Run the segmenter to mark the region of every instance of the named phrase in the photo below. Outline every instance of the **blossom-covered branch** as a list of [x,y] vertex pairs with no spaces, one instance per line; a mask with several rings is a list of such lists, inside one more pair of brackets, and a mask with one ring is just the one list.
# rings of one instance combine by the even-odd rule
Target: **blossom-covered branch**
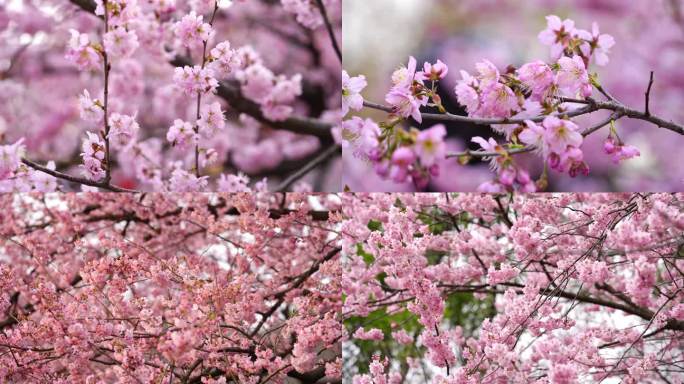
[[[477,63],[475,76],[461,70],[461,79],[453,92],[467,113],[465,117],[446,111],[437,85],[449,74],[449,67],[439,59],[434,63],[425,62],[421,70],[412,56],[408,64],[393,73],[391,90],[386,95],[387,106],[364,100],[360,92],[367,86],[364,75],[352,77],[343,71],[343,113],[365,107],[388,112],[387,120],[380,123],[354,116],[342,123],[343,136],[355,155],[371,162],[379,175],[399,183],[411,182],[420,190],[427,188],[431,178],[440,175],[440,160],[457,156],[463,166],[474,156],[489,160],[495,176],[493,180],[480,186],[480,191],[499,192],[518,190],[529,192],[546,189],[548,168],[574,177],[591,171],[582,151],[584,138],[606,126],[611,126],[603,147],[616,163],[641,155],[638,149],[623,142],[615,124],[622,118],[640,120],[684,136],[684,126],[653,114],[648,106],[654,79],[652,72],[645,94],[645,107],[643,111],[626,106],[604,89],[596,75],[589,72],[590,62],[603,67],[609,63],[608,55],[615,42],[612,36],[600,33],[598,25],[594,22],[591,32],[576,28],[574,22],[552,15],[547,17],[548,27],[538,35],[541,43],[551,47],[551,63],[536,59],[517,68],[510,66],[503,72],[487,59]],[[439,124],[422,131],[403,128],[404,123],[428,121],[471,124],[488,126],[505,138],[504,144],[494,138],[473,137],[472,141],[480,146],[481,150],[447,154],[445,142],[447,134],[444,125]],[[537,181],[533,180],[528,170],[512,156],[533,151],[544,160],[544,172]],[[612,112],[609,119],[581,130],[575,120],[580,117],[602,111]],[[592,97],[596,90],[605,100]]]
[[[59,28],[70,28],[71,39],[65,47],[60,46],[60,34],[55,40],[39,42],[47,49],[55,47],[66,51],[65,68],[76,67],[83,83],[98,76],[105,84],[95,82],[81,91],[77,111],[82,121],[71,122],[74,110],[70,105],[51,131],[58,132],[69,122],[85,131],[80,155],[82,162],[63,159],[53,162],[61,171],[41,177],[71,174],[70,170],[62,170],[65,165],[78,165],[88,183],[78,183],[82,178],[70,176],[70,180],[87,188],[186,191],[217,190],[243,192],[268,188],[268,179],[252,183],[247,175],[259,177],[289,162],[312,159],[319,150],[334,146],[333,126],[339,125],[339,107],[331,96],[339,93],[339,87],[324,74],[340,63],[330,63],[326,55],[334,55],[334,48],[318,46],[318,38],[339,27],[339,0],[323,0],[324,15],[318,5],[284,0],[277,2],[225,2],[201,0],[180,4],[165,3],[144,4],[134,0],[74,0],[71,7],[60,3],[48,17],[60,18]],[[15,159],[24,157],[32,164],[39,164],[38,159],[51,159],[50,150],[37,150],[37,139],[14,131],[0,137],[0,145],[6,155],[0,165],[6,171],[0,178],[0,190],[40,190],[60,184],[39,185],[32,181],[41,170],[36,167],[21,167]],[[290,33],[275,37],[289,44],[294,39],[307,38],[291,53],[303,56],[282,65],[268,56],[262,57],[256,49],[265,34],[274,37],[274,33],[247,21],[257,14],[263,16],[265,12],[292,22],[281,26]],[[235,48],[228,40],[215,42],[217,37],[240,28],[237,24],[260,30],[249,36],[255,41]],[[15,109],[0,110],[0,123],[14,119]],[[304,66],[316,73],[317,78],[305,78],[299,74]],[[301,181],[291,187],[297,190],[311,189],[307,182]],[[228,12],[245,22],[227,24]],[[94,34],[87,32],[96,24],[105,25]],[[285,179],[287,175],[278,174],[274,184]],[[19,78],[24,72],[15,71],[11,75]],[[297,15],[296,22],[290,19],[290,12]],[[45,71],[45,78],[53,76],[53,72]],[[32,55],[38,66],[44,64]],[[74,6],[85,12],[73,12]]]
[[389,382],[395,383],[423,381],[439,384],[494,382],[563,384],[615,380],[627,383],[682,381],[684,373],[678,363],[682,358],[681,336],[684,331],[684,267],[681,256],[684,245],[684,197],[680,194],[571,194],[542,195],[410,194],[360,194],[347,196],[349,221],[344,224],[344,318],[349,341],[344,348],[350,360],[344,375],[353,375],[355,384]]
[[46,195],[32,194],[2,195],[3,218],[0,233],[0,382],[94,382],[285,383],[291,378],[302,378],[302,382],[339,382],[341,377],[340,276],[339,214],[339,197],[332,195],[264,194],[89,194]]

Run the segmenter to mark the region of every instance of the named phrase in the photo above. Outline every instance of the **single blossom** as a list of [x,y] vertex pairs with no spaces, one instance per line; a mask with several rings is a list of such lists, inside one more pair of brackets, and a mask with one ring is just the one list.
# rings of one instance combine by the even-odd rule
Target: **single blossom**
[[554,74],[550,67],[545,63],[541,61],[532,61],[534,62],[527,63],[520,67],[517,72],[520,79],[526,87],[528,87],[532,93],[533,97],[540,99],[544,96],[547,91],[554,83]]
[[446,129],[444,125],[439,124],[434,126],[427,130],[422,131],[418,133],[415,146],[415,151],[420,161],[422,166],[430,167],[444,158],[446,150],[446,145],[444,142],[446,135]]
[[477,79],[469,74],[468,72],[461,70],[462,80],[459,81],[455,89],[458,101],[461,105],[465,106],[469,116],[474,116],[478,110],[480,105],[480,96],[477,90],[479,84]]
[[83,162],[82,168],[85,176],[94,181],[100,181],[105,178],[106,174],[105,144],[103,140],[98,135],[91,132],[86,132],[87,137],[82,144],[82,151],[81,155]]
[[448,73],[448,66],[440,60],[436,60],[438,61],[434,64],[428,63],[429,62],[424,63],[423,70],[421,73],[421,80],[428,81],[436,81],[444,79]]
[[89,94],[88,90],[84,90],[82,95],[79,96],[79,110],[81,118],[87,121],[93,122],[97,122],[101,121],[104,115],[104,111],[102,102],[98,99],[92,99]]
[[362,75],[355,77],[350,77],[344,69],[342,72],[342,114],[346,116],[350,109],[357,111],[361,110],[363,106],[363,98],[360,92],[367,86],[366,77]]
[[[583,90],[583,95],[587,97],[585,90],[582,88],[586,85],[589,85],[589,76],[583,60],[580,56],[575,55],[571,58],[567,57],[563,57],[558,60],[558,64],[560,68],[556,76],[556,81],[560,89],[566,92],[570,96],[576,95],[581,90]],[[591,95],[589,90],[589,96]]]
[[564,50],[574,35],[576,34],[575,23],[571,19],[561,20],[557,15],[550,15],[546,17],[547,23],[547,28],[538,35],[539,40],[542,44],[551,46],[551,56],[554,61],[560,58]]
[[10,145],[0,145],[0,180],[5,179],[15,172],[21,163],[21,159],[25,151],[25,147],[23,143],[24,139],[23,138]]
[[395,87],[386,95],[386,102],[390,104],[393,109],[393,113],[405,118],[411,117],[420,124],[422,121],[422,115],[419,107],[427,105],[427,100],[424,98],[418,98],[414,96],[410,89]]
[[579,131],[579,127],[571,121],[558,118],[554,116],[548,116],[543,120],[543,125],[545,129],[545,141],[548,146],[549,150],[558,153],[564,153],[568,147],[574,147],[579,148],[583,142],[583,137]]
[[605,34],[600,34],[599,26],[595,21],[592,25],[592,30],[591,34],[587,31],[583,30],[578,31],[578,37],[586,41],[580,46],[580,48],[583,54],[587,57],[592,57],[598,66],[604,66],[608,64],[609,60],[608,54],[610,53],[610,49],[615,45],[615,40],[611,35]]

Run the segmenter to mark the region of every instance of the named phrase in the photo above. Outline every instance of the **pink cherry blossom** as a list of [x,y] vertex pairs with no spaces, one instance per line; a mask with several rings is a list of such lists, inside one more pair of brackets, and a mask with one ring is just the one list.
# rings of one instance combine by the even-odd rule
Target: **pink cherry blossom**
[[187,148],[191,145],[194,145],[198,139],[197,135],[194,131],[194,126],[190,123],[179,119],[175,119],[173,125],[169,129],[167,133],[166,138],[171,144],[172,146],[182,148]]
[[104,114],[102,103],[99,99],[91,99],[90,94],[88,90],[84,90],[82,95],[79,96],[79,109],[81,118],[88,121],[93,122],[99,122],[103,118]]
[[105,168],[106,164],[105,153],[105,143],[99,136],[91,132],[87,132],[87,137],[82,144],[82,151],[81,156],[83,160],[83,173],[90,179],[96,181],[102,180],[106,176]]
[[191,48],[209,40],[215,33],[211,25],[204,22],[202,15],[198,15],[193,11],[182,17],[183,18],[174,25],[174,33],[180,40],[185,47]]
[[103,40],[104,48],[108,55],[112,55],[113,57],[124,58],[130,57],[139,46],[137,35],[134,31],[119,27],[120,28],[115,28],[104,34]]
[[365,78],[366,77],[362,75],[355,77],[350,77],[347,72],[343,70],[342,73],[342,111],[343,115],[347,115],[350,109],[357,111],[361,110],[363,106],[363,98],[360,93],[367,85]]
[[592,25],[592,32],[590,33],[584,30],[578,30],[578,37],[585,40],[585,43],[580,46],[583,53],[586,57],[592,57],[598,66],[604,66],[608,64],[609,60],[608,54],[610,53],[610,49],[615,45],[615,40],[611,35],[605,34],[600,34],[599,27],[595,21]]
[[71,36],[66,53],[66,59],[70,61],[74,64],[81,70],[93,70],[100,69],[102,60],[102,56],[94,47],[91,43],[89,35],[86,33],[81,33],[78,31],[73,29],[70,30]]
[[118,148],[122,148],[131,145],[135,142],[138,133],[140,129],[139,125],[135,120],[134,116],[123,115],[118,113],[113,113],[109,118],[110,129],[109,138],[114,146]]
[[[558,62],[560,69],[557,74],[556,81],[560,89],[565,92],[570,96],[574,96],[576,94],[582,89],[584,85],[589,84],[589,77],[584,62],[580,56],[575,55],[571,58],[567,57],[563,57],[558,60]],[[586,97],[591,95],[591,93],[588,94],[582,93]]]
[[551,152],[561,153],[565,151],[568,146],[579,148],[583,142],[583,138],[579,131],[579,127],[571,121],[562,119],[553,116],[549,116],[544,119],[543,124],[545,131],[545,140]]
[[561,20],[557,15],[551,15],[546,17],[547,23],[547,29],[539,33],[538,38],[542,44],[551,46],[551,56],[553,60],[558,60],[561,56],[569,41],[573,36],[576,33],[574,21],[569,19]]
[[531,91],[533,96],[539,97],[543,97],[549,88],[554,82],[554,76],[552,71],[548,65],[541,61],[533,61],[535,62],[526,63],[518,69],[518,74],[520,79]]
[[444,139],[446,136],[446,128],[442,125],[436,125],[428,129],[418,133],[416,143],[416,153],[423,166],[429,167],[431,166],[444,157],[446,149]]

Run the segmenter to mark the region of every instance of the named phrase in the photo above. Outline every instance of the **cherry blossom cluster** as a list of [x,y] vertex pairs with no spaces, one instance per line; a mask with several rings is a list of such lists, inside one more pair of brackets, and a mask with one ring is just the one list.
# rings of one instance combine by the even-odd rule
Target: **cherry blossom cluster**
[[341,336],[340,197],[332,195],[278,194],[80,194],[5,194],[0,197],[0,353],[0,381],[14,383],[50,382],[55,383],[191,382],[204,383],[289,383],[302,377],[321,382],[341,381]]
[[679,363],[683,357],[684,307],[684,263],[681,257],[684,246],[684,196],[680,194],[525,194],[345,194],[343,208],[349,218],[343,225],[343,278],[345,337],[345,377],[353,376],[353,383],[429,382],[439,384],[457,384],[490,382],[567,384],[588,382],[669,383],[683,381],[684,373]]
[[[9,24],[0,22],[0,29],[15,45],[29,38],[33,40],[14,55],[6,55],[14,46],[1,49],[0,58],[10,63],[11,71],[1,73],[0,145],[26,161],[23,165],[6,162],[8,170],[0,178],[4,190],[35,190],[28,180],[29,168],[63,180],[60,189],[93,188],[118,191],[135,190],[188,191],[236,187],[240,191],[280,187],[291,173],[314,160],[323,168],[317,156],[330,146],[329,158],[339,154],[331,129],[339,123],[339,81],[331,83],[329,73],[339,73],[339,63],[330,44],[340,26],[338,0],[325,0],[320,7],[312,1],[308,16],[295,20],[290,13],[303,14],[305,4],[210,0],[194,0],[189,2],[121,0],[90,0],[40,4],[30,0],[17,12],[0,7],[0,20],[10,16]],[[28,109],[45,110],[46,122],[26,119]],[[312,189],[307,182],[288,183],[291,189]],[[253,19],[269,14],[271,21],[254,24]],[[17,100],[26,107],[9,106],[6,100]],[[281,34],[266,24],[282,27]],[[55,39],[45,39],[45,32],[54,34]],[[303,179],[307,172],[290,176]],[[38,128],[24,129],[33,123]],[[303,29],[298,21],[310,27]]]
[[[596,75],[588,73],[589,63],[604,66],[609,62],[608,55],[615,42],[612,36],[600,33],[598,25],[594,22],[591,32],[576,28],[574,22],[552,15],[547,17],[548,27],[538,35],[539,41],[551,48],[551,62],[537,60],[501,70],[485,59],[475,65],[475,75],[463,70],[454,91],[458,101],[465,109],[467,116],[456,116],[446,111],[436,86],[449,72],[448,66],[439,59],[434,63],[426,62],[420,69],[412,56],[407,65],[392,73],[392,87],[385,97],[386,106],[365,102],[361,93],[367,85],[364,75],[350,77],[344,70],[342,74],[342,94],[343,112],[360,111],[364,106],[389,112],[389,119],[379,124],[354,117],[343,122],[341,135],[347,148],[372,164],[378,175],[399,183],[412,182],[418,190],[425,190],[431,178],[439,174],[438,163],[453,157],[464,166],[475,157],[490,161],[495,178],[479,187],[483,192],[500,192],[518,190],[530,192],[544,189],[548,183],[547,169],[573,176],[588,175],[591,169],[584,159],[583,146],[584,137],[609,124],[611,128],[604,150],[617,162],[640,156],[640,151],[619,139],[614,121],[622,116],[614,115],[625,109],[601,87]],[[404,129],[404,123],[422,123],[426,115],[431,120],[460,121],[489,126],[506,140],[476,137],[471,140],[480,146],[479,150],[454,154],[446,153],[444,141],[446,133],[441,124],[422,131]],[[581,128],[572,118],[600,110],[594,97],[596,90],[607,97],[614,114],[610,119],[595,127]],[[544,160],[544,172],[535,182],[528,171],[515,159],[515,154],[533,152]],[[643,117],[647,119],[650,115],[646,112]]]
[[[57,185],[57,180],[48,174],[37,171],[23,164],[21,160],[26,151],[25,145],[22,139],[13,144],[7,145],[0,145],[0,192],[5,193],[17,190],[23,192],[35,190],[35,191],[46,192],[53,191]],[[54,170],[56,167],[55,163],[52,161],[47,164],[47,169]]]

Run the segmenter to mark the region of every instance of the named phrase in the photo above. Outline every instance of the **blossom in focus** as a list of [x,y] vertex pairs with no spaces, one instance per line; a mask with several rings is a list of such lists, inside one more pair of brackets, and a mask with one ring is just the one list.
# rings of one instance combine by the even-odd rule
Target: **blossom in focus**
[[105,143],[98,135],[91,132],[86,132],[87,137],[82,144],[82,151],[81,156],[83,160],[83,171],[85,176],[94,181],[100,181],[105,178],[106,174]]
[[547,28],[538,35],[539,40],[542,44],[551,46],[551,56],[554,61],[560,58],[565,48],[576,32],[574,21],[569,19],[561,20],[557,15],[550,15],[546,17],[547,23]]
[[592,56],[597,65],[604,66],[608,64],[609,60],[608,54],[610,53],[610,49],[615,45],[615,40],[611,35],[605,34],[600,34],[598,23],[594,22],[592,25],[592,32],[590,33],[584,30],[578,30],[578,37],[586,41],[580,46],[580,48],[583,54],[587,57]]
[[350,109],[357,111],[361,110],[363,106],[363,96],[359,93],[367,86],[366,77],[362,75],[355,77],[350,77],[344,69],[342,72],[342,114],[346,116]]

